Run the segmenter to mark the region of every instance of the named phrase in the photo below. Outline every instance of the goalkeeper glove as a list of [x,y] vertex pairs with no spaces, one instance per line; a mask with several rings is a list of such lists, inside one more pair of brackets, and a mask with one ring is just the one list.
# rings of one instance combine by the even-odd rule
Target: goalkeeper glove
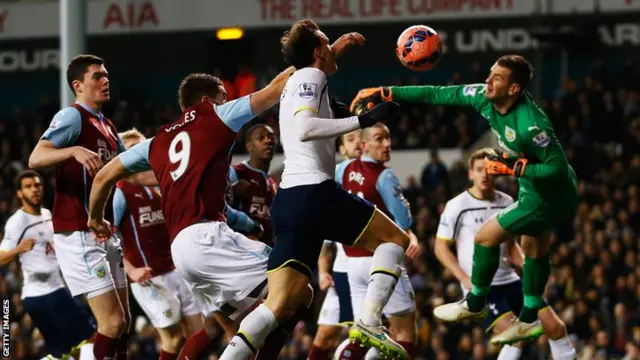
[[385,101],[392,101],[392,93],[390,88],[386,87],[380,87],[376,88],[369,88],[360,90],[356,96],[352,101],[350,107],[350,111],[355,114],[360,114],[364,109],[364,111],[372,109],[374,106]]
[[485,167],[488,174],[494,176],[503,176],[501,175],[515,176],[519,177],[523,175],[527,164],[528,160],[524,158],[513,158],[509,156],[509,154],[500,149],[491,149],[486,156],[486,160]]
[[395,118],[399,112],[400,107],[397,103],[393,102],[384,102],[377,105],[367,112],[361,114],[357,116],[360,124],[360,128],[364,128],[369,127],[383,120]]

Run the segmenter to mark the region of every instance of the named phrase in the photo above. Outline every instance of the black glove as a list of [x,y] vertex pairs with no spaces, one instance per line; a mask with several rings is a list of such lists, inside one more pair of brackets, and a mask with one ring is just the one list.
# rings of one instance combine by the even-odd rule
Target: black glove
[[392,119],[396,117],[400,110],[400,106],[394,102],[382,102],[374,107],[370,110],[364,114],[358,115],[358,119],[361,128],[365,128],[373,125],[383,120],[388,119]]
[[346,118],[351,116],[351,114],[347,106],[343,103],[339,101],[334,97],[330,97],[330,106],[335,118]]

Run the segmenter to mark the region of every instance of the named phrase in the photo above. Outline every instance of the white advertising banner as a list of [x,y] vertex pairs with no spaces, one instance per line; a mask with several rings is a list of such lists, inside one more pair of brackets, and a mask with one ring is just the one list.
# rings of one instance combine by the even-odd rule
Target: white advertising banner
[[[238,26],[247,28],[260,27],[287,26],[298,19],[311,18],[324,25],[354,23],[407,22],[421,22],[446,19],[467,19],[510,16],[529,16],[535,11],[535,2],[530,0],[118,0],[88,0],[88,34],[95,35],[140,32],[207,30],[225,27]],[[59,17],[58,2],[54,0],[50,2],[21,2],[0,4],[0,39],[56,37],[59,32]]]

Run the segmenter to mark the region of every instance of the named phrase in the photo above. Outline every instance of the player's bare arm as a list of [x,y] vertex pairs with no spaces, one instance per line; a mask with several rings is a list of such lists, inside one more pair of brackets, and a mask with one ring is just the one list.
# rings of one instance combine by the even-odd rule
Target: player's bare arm
[[124,266],[128,276],[130,277],[132,281],[138,283],[143,286],[147,286],[150,285],[150,280],[153,278],[152,273],[153,269],[149,267],[136,267],[127,260],[127,258],[123,258]]
[[366,40],[362,34],[356,32],[352,32],[343,35],[336,40],[331,46],[331,50],[336,58],[340,57],[347,49],[355,45],[363,45]]
[[79,146],[75,146],[57,149],[54,144],[50,141],[42,139],[38,142],[30,156],[28,164],[30,168],[37,169],[53,166],[59,163],[67,160],[73,158],[85,167],[91,176],[95,176],[103,165],[101,158],[98,154],[85,148]]
[[466,289],[471,289],[472,286],[470,277],[462,270],[455,255],[451,249],[451,245],[453,244],[453,241],[445,239],[438,237],[436,237],[434,249],[435,254],[437,258],[440,262],[447,270],[451,271],[454,276],[463,284]]
[[35,240],[30,238],[22,240],[18,245],[18,246],[13,249],[6,251],[0,251],[0,266],[4,266],[10,263],[19,255],[25,252],[29,251],[33,248],[35,244]]
[[268,86],[252,94],[250,98],[250,103],[252,114],[259,114],[267,110],[279,102],[281,93],[289,77],[295,72],[295,68],[289,67],[274,78]]
[[333,258],[331,254],[331,248],[338,245],[332,245],[326,241],[323,245],[318,261],[319,286],[321,291],[323,291],[334,285],[333,279],[330,273],[332,269]]
[[89,201],[89,215],[88,226],[94,233],[98,243],[108,240],[111,235],[111,226],[104,218],[104,210],[111,191],[113,187],[118,181],[127,178],[133,174],[124,167],[119,156],[112,160],[100,170],[94,179]]

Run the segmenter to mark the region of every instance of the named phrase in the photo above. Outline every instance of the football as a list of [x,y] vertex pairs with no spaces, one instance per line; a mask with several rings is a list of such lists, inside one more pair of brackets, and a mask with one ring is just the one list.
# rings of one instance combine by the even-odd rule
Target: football
[[414,71],[426,71],[432,69],[437,63],[440,58],[442,51],[442,42],[440,37],[435,30],[427,26],[421,25],[415,25],[408,28],[402,32],[397,41],[396,54],[401,63],[406,67]]

